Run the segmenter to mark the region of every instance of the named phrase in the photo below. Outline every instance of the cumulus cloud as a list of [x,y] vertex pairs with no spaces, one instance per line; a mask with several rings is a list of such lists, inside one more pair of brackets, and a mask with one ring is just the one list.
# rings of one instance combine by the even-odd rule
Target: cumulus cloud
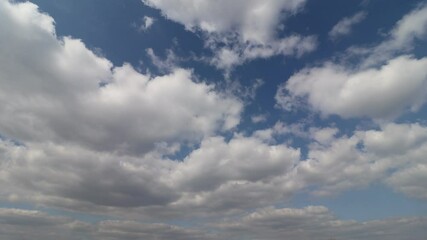
[[204,140],[200,147],[187,156],[184,160],[171,174],[171,181],[175,183],[176,188],[191,194],[177,203],[197,207],[210,208],[218,210],[235,210],[259,206],[265,203],[272,202],[283,197],[289,197],[299,187],[286,183],[287,174],[300,159],[300,151],[283,145],[269,145],[254,137],[243,137],[237,136],[228,142],[221,138],[216,137]]
[[214,91],[214,87],[201,82],[196,83],[192,71],[176,68],[168,75],[160,76],[143,75],[127,64],[120,67],[113,66],[107,59],[97,56],[79,40],[66,37],[59,39],[55,35],[53,21],[49,16],[38,13],[35,5],[28,3],[13,5],[4,0],[1,4],[1,38],[0,76],[2,88],[0,92],[0,124],[1,134],[9,138],[24,142],[54,141],[58,143],[71,143],[99,150],[120,152],[126,154],[141,154],[154,148],[155,144],[160,142],[189,141],[197,140],[216,131],[228,130],[239,124],[242,105],[239,100]]
[[257,58],[268,58],[275,55],[293,55],[300,56],[315,49],[317,40],[313,37],[304,37],[297,35],[286,37],[282,39],[278,39],[276,35],[277,27],[282,18],[295,13],[301,9],[306,0],[254,1],[209,1],[203,2],[191,0],[174,1],[174,2],[159,0],[142,0],[147,5],[161,10],[165,17],[184,25],[187,30],[194,31],[201,31],[206,37],[206,44],[215,52],[217,52],[211,61],[211,63],[221,69],[230,69],[234,66],[243,64],[244,62]]
[[[178,214],[184,214],[187,209],[193,209],[193,214],[198,215],[198,210],[215,209],[219,212],[259,206],[264,203],[271,203],[282,197],[289,197],[297,187],[286,183],[286,175],[300,159],[298,150],[281,145],[268,145],[255,138],[237,137],[227,142],[222,138],[214,137],[203,140],[200,147],[190,154],[181,162],[165,159],[161,153],[151,153],[142,157],[121,156],[88,150],[84,148],[49,144],[33,144],[26,146],[19,146],[7,141],[1,141],[0,154],[2,161],[0,172],[0,180],[6,187],[0,190],[0,196],[5,200],[19,202],[29,202],[81,211],[111,213],[132,208],[148,208],[141,211],[162,207],[153,218],[160,216],[165,212],[174,211]],[[240,199],[247,194],[248,198]]]
[[335,40],[341,37],[351,34],[353,26],[361,22],[365,19],[367,15],[366,12],[359,12],[350,17],[346,17],[340,20],[337,24],[333,26],[329,33],[329,37],[333,40]]
[[328,63],[320,67],[305,69],[293,75],[278,91],[276,98],[280,106],[284,108],[305,97],[308,104],[315,110],[327,115],[336,114],[346,118],[353,117],[368,117],[376,119],[393,118],[399,115],[406,110],[416,111],[425,103],[427,95],[425,89],[427,89],[427,58],[416,59],[410,56],[401,56],[391,60],[387,63],[379,68],[372,68],[361,70],[354,70],[348,69],[336,64]]
[[[55,34],[53,19],[39,12],[34,4],[0,1],[0,107],[0,200],[11,203],[29,203],[40,206],[144,220],[150,223],[115,220],[108,220],[90,224],[63,217],[51,216],[39,211],[0,209],[0,236],[9,239],[157,239],[234,239],[238,231],[246,231],[247,239],[275,239],[284,235],[276,229],[289,229],[292,224],[308,230],[306,238],[312,238],[310,226],[297,221],[311,221],[312,226],[323,226],[319,222],[326,221],[325,232],[336,233],[344,239],[352,239],[350,230],[336,226],[352,226],[359,231],[371,231],[365,226],[379,224],[372,232],[393,229],[394,220],[368,223],[340,222],[324,207],[311,207],[303,209],[274,209],[260,210],[239,220],[216,227],[226,235],[206,234],[206,228],[194,229],[161,224],[153,224],[156,220],[197,217],[224,217],[231,213],[243,214],[257,208],[282,202],[299,190],[306,189],[316,194],[332,194],[355,187],[366,186],[373,182],[382,182],[410,196],[425,199],[426,193],[421,183],[425,170],[424,158],[427,154],[427,127],[417,124],[386,124],[377,130],[357,131],[351,136],[340,136],[336,128],[310,128],[308,135],[300,125],[285,126],[281,123],[249,136],[231,133],[239,123],[243,104],[234,97],[196,79],[190,70],[171,67],[170,73],[160,76],[139,73],[129,64],[119,67],[89,50],[81,41],[68,37],[58,38]],[[300,134],[313,140],[309,148],[308,159],[301,160],[300,150],[274,142],[275,135]],[[389,62],[386,67],[361,73],[374,76],[390,75],[388,67],[403,64],[417,72],[426,60],[409,57],[401,57]],[[421,220],[401,219],[403,225],[415,231],[421,231],[415,223]],[[177,160],[172,160],[181,154],[183,143],[190,147],[189,154]],[[408,81],[407,85],[409,93],[421,83]],[[291,227],[288,236],[304,239]],[[393,89],[400,83],[394,80],[383,84]],[[342,75],[352,78],[357,74],[343,71]],[[217,137],[217,132],[226,132],[230,137]],[[403,107],[414,107],[409,99]],[[354,85],[364,85],[356,78]],[[214,227],[208,227],[208,232],[215,232]],[[256,235],[264,231],[264,237]],[[405,234],[405,228],[398,233]]]
[[282,10],[289,14],[294,13],[304,4],[305,0],[288,0],[272,1],[270,0],[261,2],[257,1],[246,1],[240,0],[231,2],[227,1],[203,2],[192,0],[182,0],[173,2],[161,0],[143,0],[144,4],[160,9],[165,16],[170,19],[181,23],[189,30],[196,30],[200,29],[210,33],[229,33],[234,27],[243,41],[253,41],[259,43],[264,43],[272,39],[274,35],[275,29],[280,20]]
[[280,86],[276,95],[276,99],[279,107],[289,110],[295,107],[300,107],[306,104],[316,111],[326,115],[336,114],[346,118],[353,117],[369,117],[375,119],[393,119],[408,110],[417,111],[427,101],[425,92],[427,81],[427,58],[419,58],[409,55],[398,55],[399,52],[411,50],[415,40],[424,37],[427,30],[426,6],[424,5],[404,16],[393,29],[388,39],[371,49],[353,48],[349,50],[350,56],[364,56],[355,66],[341,62],[327,62],[318,67],[306,68],[294,74],[287,82]]
[[[138,212],[152,212],[148,216],[154,218],[166,215],[186,214],[189,209],[198,214],[214,209],[218,212],[259,206],[289,195],[296,187],[286,183],[284,175],[299,161],[299,150],[282,145],[270,145],[254,137],[244,137],[237,134],[230,140],[213,136],[218,132],[232,130],[239,122],[242,103],[230,95],[215,90],[213,86],[197,80],[189,70],[172,68],[170,73],[162,76],[153,76],[141,74],[128,64],[118,67],[111,64],[107,59],[97,56],[80,41],[69,37],[58,38],[55,34],[53,19],[37,10],[36,6],[30,3],[12,3],[3,0],[0,4],[1,31],[0,80],[3,87],[0,91],[0,126],[2,137],[0,147],[0,181],[5,187],[0,190],[1,199],[5,201],[30,203],[93,213],[128,213],[127,209],[131,208]],[[195,149],[181,161],[175,161],[167,157],[178,152],[184,143]],[[242,195],[247,197],[236,202]]]
[[[417,124],[390,124],[383,125],[379,130],[356,131],[352,136],[334,137],[328,140],[329,144],[321,143],[312,143],[310,147],[307,160],[300,163],[295,169],[297,181],[306,186],[310,185],[315,186],[313,193],[320,195],[333,195],[352,188],[365,187],[374,182],[382,182],[410,196],[424,198],[426,189],[417,184],[425,166],[424,157],[427,153],[427,127]],[[411,171],[414,175],[408,175]]]

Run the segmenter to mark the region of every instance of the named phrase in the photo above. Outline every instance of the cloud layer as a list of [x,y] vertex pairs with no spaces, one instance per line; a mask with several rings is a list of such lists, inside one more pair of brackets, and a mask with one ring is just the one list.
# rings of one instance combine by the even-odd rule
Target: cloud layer
[[[427,127],[421,123],[394,123],[382,120],[375,129],[358,129],[346,135],[334,126],[304,129],[296,125],[277,124],[251,133],[243,133],[238,130],[244,106],[242,100],[198,79],[192,71],[164,63],[169,73],[157,76],[139,72],[129,64],[115,66],[106,58],[96,55],[81,40],[56,36],[54,20],[31,3],[16,3],[0,0],[0,152],[0,201],[10,204],[29,204],[38,210],[0,208],[0,237],[7,239],[199,239],[284,239],[402,239],[410,232],[413,240],[422,239],[425,235],[426,218],[403,218],[362,222],[338,219],[327,207],[281,208],[293,195],[302,191],[317,196],[328,196],[378,183],[416,199],[427,200],[427,189],[422,183],[426,181]],[[370,55],[356,67],[330,62],[298,72],[282,85],[276,96],[279,106],[289,109],[303,103],[325,115],[337,114],[343,117],[369,117],[376,120],[393,119],[408,110],[417,111],[426,101],[427,59],[400,53],[410,51],[402,45],[422,37],[425,32],[425,7],[421,6],[403,18],[385,41],[372,49],[388,58],[377,58],[372,66]],[[148,0],[144,2],[159,9],[169,18],[185,25],[190,31],[204,31],[212,41],[231,33],[238,46],[226,45],[219,53],[230,60],[221,69],[239,63],[242,58],[252,59],[280,54],[300,55],[313,48],[314,38],[293,35],[278,40],[274,32],[280,16],[297,12],[305,1],[245,1],[244,9],[238,3],[181,1],[175,2]],[[94,223],[47,213],[53,209],[88,214],[99,214],[104,219]],[[308,141],[306,153],[278,139],[290,135]],[[366,56],[366,49],[349,49],[351,56]],[[267,115],[257,115],[251,121],[261,124],[269,120]],[[176,222],[177,218],[182,226],[157,222]],[[224,12],[224,18],[213,18],[211,14],[218,16]],[[190,3],[194,8],[180,7]]]
[[270,240],[287,238],[292,239],[336,239],[349,240],[362,239],[398,240],[403,238],[413,240],[422,239],[425,235],[424,227],[427,223],[427,218],[399,218],[395,219],[361,222],[337,219],[327,208],[320,206],[310,206],[302,209],[288,209],[264,208],[233,221],[219,222],[211,226],[211,233],[204,233],[205,226],[195,227],[182,227],[164,224],[146,224],[134,221],[106,220],[93,224],[77,221],[70,218],[53,216],[37,211],[14,209],[0,209],[0,236],[12,240],[27,238],[37,240],[70,239],[86,239],[91,240],[106,239],[110,240],[137,239],[143,238],[148,240],[161,239],[183,239],[190,240],[195,239],[208,240],[243,239],[253,240],[262,238]]

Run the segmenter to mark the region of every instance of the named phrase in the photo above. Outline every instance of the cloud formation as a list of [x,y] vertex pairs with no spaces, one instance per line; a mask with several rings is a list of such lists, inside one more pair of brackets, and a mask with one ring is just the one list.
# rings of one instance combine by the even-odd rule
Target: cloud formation
[[286,108],[295,102],[306,100],[311,107],[325,115],[336,114],[346,118],[355,117],[368,117],[376,119],[391,119],[396,117],[406,110],[416,111],[426,102],[427,76],[427,58],[418,59],[407,55],[397,57],[378,68],[370,68],[362,70],[352,70],[333,63],[327,63],[320,67],[311,68],[305,69],[293,75],[287,82],[278,92],[276,96],[278,103],[281,107]]
[[[296,193],[302,191],[317,195],[335,195],[347,190],[381,183],[410,197],[427,200],[427,191],[425,187],[427,145],[427,127],[420,123],[383,123],[373,130],[357,130],[345,136],[337,127],[303,129],[300,124],[289,125],[279,122],[274,126],[249,133],[237,131],[244,105],[238,98],[198,79],[192,71],[173,66],[173,56],[158,64],[159,69],[168,69],[168,74],[157,76],[140,73],[129,64],[114,66],[108,59],[96,55],[80,40],[55,35],[54,19],[39,11],[35,4],[0,0],[0,177],[0,201],[12,204],[23,203],[49,210],[53,208],[87,214],[100,214],[104,220],[92,223],[33,210],[0,208],[0,237],[7,239],[95,239],[242,239],[314,239],[402,239],[410,233],[413,240],[424,239],[426,218],[403,218],[362,222],[341,220],[324,206],[310,206],[300,209],[278,208]],[[293,76],[283,87],[277,98],[280,106],[287,107],[304,98],[315,109],[324,114],[338,114],[344,117],[367,116],[376,119],[393,118],[408,109],[416,110],[426,102],[426,59],[408,55],[394,56],[403,45],[423,35],[424,8],[419,7],[400,21],[391,37],[373,49],[383,49],[387,45],[395,45],[393,56],[379,66],[352,68],[333,63],[303,70]],[[305,51],[304,37],[293,36],[278,40],[274,34],[277,18],[282,11],[289,14],[298,11],[304,1],[250,1],[243,10],[231,4],[230,13],[238,12],[233,18],[203,23],[200,16],[181,18],[181,11],[194,11],[177,7],[176,14],[172,8],[164,12],[169,18],[189,24],[191,30],[199,28],[213,36],[234,32],[249,45],[242,45],[248,58],[268,57],[278,52],[300,55]],[[306,157],[301,150],[278,140],[285,135],[295,135],[309,141]],[[202,3],[199,7],[206,10],[207,17],[211,7],[219,14],[223,9],[215,9],[216,3]],[[243,18],[247,13],[250,18],[261,14],[259,26],[247,27],[254,20]],[[151,5],[166,7],[174,3],[153,0]],[[238,63],[243,55],[233,58],[234,48],[224,54]],[[253,117],[253,122],[264,123],[266,116],[261,115]],[[179,218],[182,226],[155,222],[172,222]],[[249,99],[254,93],[254,85],[247,93]],[[155,60],[154,53],[148,49],[148,54]],[[406,22],[417,21],[409,27]]]
[[154,23],[155,23],[155,19],[151,17],[147,16],[146,15],[143,19],[143,20],[138,30],[143,32],[146,31],[151,28]]
[[[421,199],[425,197],[425,188],[421,187],[416,183],[425,166],[424,156],[427,152],[427,128],[418,124],[390,124],[383,125],[380,130],[355,131],[351,136],[334,137],[326,142],[315,141],[311,144],[307,160],[299,164],[296,168],[298,181],[313,186],[313,194],[322,195],[334,195],[340,192],[355,188],[365,187],[376,182],[383,182],[395,189]],[[412,171],[417,174],[408,175]]]
[[341,37],[351,34],[353,26],[361,22],[366,18],[367,14],[366,12],[359,12],[350,17],[346,17],[340,20],[337,24],[333,26],[329,33],[329,37],[333,40],[335,40]]
[[257,58],[268,58],[277,55],[284,55],[299,56],[312,51],[316,48],[316,40],[313,36],[305,37],[298,35],[294,35],[282,38],[277,37],[278,26],[282,18],[296,13],[303,7],[305,0],[256,1],[252,0],[248,1],[209,1],[203,2],[191,0],[182,0],[173,2],[160,0],[143,0],[143,2],[149,6],[159,9],[165,17],[182,24],[188,30],[196,32],[202,31],[206,39],[206,45],[213,50],[216,54],[210,61],[212,64],[221,69],[229,70],[233,67]]
[[427,31],[426,5],[417,8],[402,18],[392,30],[389,37],[378,45],[370,49],[366,48],[350,48],[347,53],[351,57],[361,58],[356,65],[343,62],[334,62],[328,61],[317,67],[306,68],[296,73],[285,83],[280,86],[276,95],[277,104],[282,108],[289,110],[295,107],[300,107],[306,104],[311,108],[325,115],[335,114],[345,118],[358,117],[367,117],[375,119],[394,119],[406,111],[416,111],[425,104],[426,100],[425,90],[427,86],[427,58],[418,58],[409,54],[398,55],[412,49],[416,39],[422,39]]
[[172,144],[178,142],[192,142],[217,131],[228,130],[239,124],[242,105],[239,100],[214,90],[214,86],[196,81],[190,70],[175,68],[170,74],[162,76],[152,76],[141,74],[128,64],[120,67],[113,66],[107,59],[97,56],[80,41],[69,37],[57,38],[54,30],[53,19],[46,15],[38,13],[36,6],[30,3],[24,3],[14,6],[4,0],[1,4],[1,28],[0,39],[2,46],[0,61],[0,79],[2,87],[0,91],[0,126],[3,136],[26,143],[51,141],[67,144],[71,143],[102,151],[111,151],[136,155],[145,153],[155,148],[158,143]]
[[207,226],[187,227],[181,227],[172,225],[119,220],[105,220],[95,223],[86,223],[69,218],[52,216],[40,211],[13,209],[0,209],[0,237],[15,240],[26,238],[37,240],[65,239],[70,240],[78,239],[99,240],[104,239],[111,240],[138,239],[142,238],[147,240],[164,239],[196,239],[205,240],[246,239],[250,240],[261,239],[276,240],[285,238],[290,239],[320,239],[324,240],[335,239],[349,240],[362,239],[399,240],[403,238],[414,240],[422,239],[425,235],[425,227],[427,223],[427,219],[419,217],[407,218],[401,218],[362,222],[338,219],[324,206],[310,206],[301,209],[281,208],[263,208],[235,220],[224,221],[211,224],[209,233],[204,232]]
[[360,222],[348,220],[342,220],[338,219],[326,208],[322,206],[310,206],[300,209],[292,209],[286,208],[282,209],[272,208],[261,209],[253,213],[243,217],[237,221],[226,222],[219,225],[222,230],[226,233],[227,239],[267,239],[271,240],[282,239],[320,239],[324,240],[337,239],[349,240],[356,239],[393,239],[397,240],[411,236],[412,239],[421,239],[425,232],[422,228],[426,223],[426,219],[422,218],[406,218],[375,221]]

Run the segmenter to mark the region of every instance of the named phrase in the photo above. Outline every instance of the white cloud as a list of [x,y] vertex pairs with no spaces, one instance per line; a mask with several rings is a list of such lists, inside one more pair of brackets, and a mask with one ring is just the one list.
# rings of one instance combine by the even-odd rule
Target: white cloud
[[[186,0],[175,1],[153,0],[143,0],[144,3],[152,7],[160,9],[165,16],[170,19],[184,25],[187,30],[203,32],[206,37],[206,44],[216,53],[211,63],[221,69],[229,70],[235,66],[240,65],[247,61],[257,58],[267,58],[277,55],[293,55],[300,56],[303,54],[314,50],[316,46],[316,39],[312,37],[302,37],[298,35],[286,37],[282,39],[277,39],[276,31],[280,21],[285,17],[299,11],[304,4],[306,0],[282,0],[278,1],[272,0],[263,1],[249,0],[227,1],[223,0],[219,1],[208,1]],[[219,45],[227,45],[224,47]]]
[[144,32],[150,29],[155,22],[156,20],[154,18],[147,16],[146,15],[143,19],[143,21],[139,27],[138,30]]
[[274,201],[282,197],[290,197],[296,186],[286,185],[284,180],[289,172],[300,159],[300,150],[289,148],[283,145],[269,145],[256,138],[236,136],[227,143],[221,138],[216,137],[204,140],[200,147],[187,156],[184,160],[171,174],[171,180],[179,191],[193,193],[180,202],[196,207],[211,208],[218,210],[234,210],[257,206]]
[[[2,1],[0,7],[0,40],[2,44],[0,59],[0,82],[3,87],[0,91],[0,127],[2,136],[0,156],[1,162],[0,181],[5,187],[0,190],[0,198],[6,201],[22,202],[94,213],[115,214],[133,214],[126,210],[132,207],[138,213],[157,210],[148,217],[156,218],[170,214],[174,215],[185,214],[191,208],[195,214],[203,213],[205,209],[216,209],[218,213],[272,202],[281,197],[287,195],[295,188],[284,182],[284,176],[299,159],[299,151],[286,146],[266,144],[257,138],[236,136],[229,141],[214,136],[216,132],[232,130],[239,122],[243,103],[228,94],[216,91],[213,86],[195,80],[191,71],[172,67],[171,73],[161,76],[153,76],[141,74],[128,64],[121,67],[113,66],[107,59],[94,55],[81,41],[66,37],[58,39],[54,32],[53,20],[45,14],[39,13],[36,6],[30,3],[13,3]],[[166,156],[180,150],[180,144],[197,144],[203,138],[201,146],[197,148],[181,162],[169,160]],[[247,198],[238,202],[235,198],[247,194]],[[247,91],[251,97],[255,92],[254,88]],[[17,145],[7,139],[18,141],[24,145]]]
[[366,12],[359,12],[350,17],[346,17],[342,19],[335,25],[334,26],[329,33],[329,37],[334,40],[335,40],[341,37],[351,34],[353,26],[361,22],[365,19],[367,15]]
[[[424,158],[427,154],[427,127],[415,124],[391,124],[382,126],[381,130],[359,131],[349,137],[338,137],[336,128],[310,129],[308,135],[300,124],[285,126],[279,123],[272,128],[249,137],[236,134],[229,139],[215,136],[218,131],[231,131],[239,122],[242,103],[229,95],[214,90],[214,86],[195,80],[192,71],[176,68],[164,76],[153,76],[141,74],[127,64],[121,67],[114,66],[106,59],[95,55],[80,41],[67,37],[60,39],[54,34],[53,19],[38,12],[36,6],[30,3],[11,4],[7,1],[0,1],[0,31],[0,59],[0,129],[3,137],[0,141],[0,200],[8,202],[17,202],[120,217],[130,217],[147,220],[215,216],[232,213],[239,213],[283,201],[297,191],[303,189],[312,189],[319,194],[330,194],[380,181],[411,196],[424,198],[425,190],[417,181],[423,177],[425,167]],[[96,225],[90,225],[65,218],[57,218],[33,211],[0,210],[0,229],[7,225],[6,239],[23,239],[19,233],[25,222],[57,223],[27,233],[44,240],[48,229],[64,235],[77,229],[81,234],[90,233],[96,239],[142,238],[147,239],[170,238],[173,234],[178,239],[212,239],[201,231],[172,226],[131,222],[106,221]],[[299,210],[268,211],[283,223],[281,215],[294,219],[290,224],[299,219],[331,219],[331,226],[335,226],[336,220],[323,206]],[[300,151],[285,145],[273,143],[274,134],[301,134],[317,141],[310,146],[309,159],[301,161]],[[186,143],[195,148],[181,161],[174,161],[166,157],[180,150],[180,145]],[[404,63],[418,71],[425,61],[401,56],[388,64]],[[255,214],[248,218],[263,224],[265,215]],[[267,230],[266,238],[275,239],[278,233]],[[52,234],[49,239],[68,239],[64,236]],[[387,67],[371,72],[381,76]],[[18,144],[6,138],[22,142]]]
[[350,52],[354,51],[357,54],[361,54],[364,59],[362,65],[364,67],[381,64],[382,62],[386,61],[398,53],[411,51],[413,49],[415,41],[425,39],[427,32],[427,4],[419,5],[419,6],[399,20],[393,29],[389,33],[388,39],[373,48],[358,48],[350,49]]
[[144,4],[160,9],[166,17],[182,24],[189,30],[202,30],[211,33],[223,33],[236,32],[243,42],[248,41],[258,43],[266,43],[275,37],[275,29],[279,22],[281,17],[281,12],[292,13],[296,12],[304,4],[305,0],[282,0],[278,1],[270,0],[260,2],[255,0],[239,0],[231,2],[226,0],[214,1],[181,0],[172,2],[163,0],[143,0]]
[[376,119],[393,118],[400,115],[403,112],[409,109],[416,112],[426,101],[427,77],[427,58],[417,59],[410,56],[401,56],[391,60],[387,63],[379,68],[373,68],[361,70],[353,70],[344,68],[336,64],[328,63],[320,67],[305,69],[293,75],[278,91],[276,98],[279,105],[284,108],[305,98],[308,104],[315,110],[327,115],[332,114],[337,114],[343,117],[368,117]]
[[254,123],[261,123],[266,121],[267,119],[267,115],[265,114],[258,114],[260,115],[255,115],[251,117],[251,121]]
[[339,131],[337,128],[323,128],[321,129],[311,129],[312,134],[311,132],[312,137],[317,143],[324,144],[328,144],[332,141]]
[[178,168],[176,174],[172,176],[175,182],[191,189],[195,189],[208,190],[217,188],[221,183],[229,181],[250,181],[254,182],[284,174],[299,160],[299,151],[294,149],[290,149],[285,146],[269,146],[253,138],[235,137],[228,143],[224,142],[224,139],[218,138],[212,138],[204,140],[201,144],[201,147],[193,152],[185,159],[183,164]]
[[13,5],[4,0],[0,5],[1,17],[1,30],[0,82],[2,86],[0,93],[0,133],[9,138],[27,143],[32,142],[54,141],[58,143],[72,143],[98,150],[115,151],[127,154],[139,154],[149,151],[159,142],[190,141],[198,140],[219,130],[228,130],[239,124],[242,105],[239,100],[214,91],[214,87],[201,82],[196,83],[191,71],[175,68],[167,75],[155,77],[139,73],[127,64],[121,67],[114,67],[107,59],[94,55],[81,41],[65,37],[59,40],[54,33],[53,20],[48,16],[38,13],[34,4],[26,3]]
[[386,124],[379,130],[356,131],[352,136],[335,137],[328,140],[329,144],[323,144],[312,143],[310,147],[307,160],[299,163],[296,169],[296,180],[306,186],[315,185],[313,193],[321,195],[332,195],[354,188],[366,187],[375,182],[382,182],[413,197],[425,198],[427,189],[418,184],[425,167],[425,157],[427,153],[427,127],[416,124]]
[[403,17],[396,25],[387,39],[378,45],[370,49],[366,48],[350,48],[347,53],[351,57],[362,57],[359,63],[354,66],[348,64],[327,62],[318,67],[306,68],[294,74],[287,82],[280,86],[276,95],[277,105],[284,109],[289,110],[295,107],[301,107],[306,103],[315,110],[325,115],[336,114],[346,118],[353,117],[369,117],[375,119],[393,119],[408,110],[417,111],[426,101],[425,89],[427,88],[427,58],[418,58],[408,55],[395,56],[399,53],[411,50],[415,40],[423,38],[427,30],[427,20],[426,16],[427,6],[423,5]]
[[[216,209],[216,214],[226,211],[242,209],[251,206],[259,206],[264,203],[271,203],[283,196],[289,197],[296,188],[286,183],[285,177],[299,160],[299,151],[282,145],[268,145],[255,138],[236,137],[228,142],[218,136],[203,140],[200,147],[187,156],[182,162],[174,161],[161,157],[161,153],[153,152],[142,157],[121,156],[111,153],[103,153],[69,145],[39,144],[33,143],[27,146],[18,146],[3,140],[0,146],[0,157],[3,164],[0,169],[0,181],[5,187],[0,190],[0,197],[6,201],[25,202],[88,212],[108,214],[126,214],[128,208],[138,208],[142,211],[149,211],[157,206],[162,208],[149,216],[156,218],[169,211],[175,211],[178,215],[183,214],[188,215],[187,210],[192,209],[194,215],[203,214],[203,209]],[[252,196],[235,202],[235,201],[245,195]]]
[[423,200],[427,200],[427,189],[426,184],[424,184],[427,180],[427,164],[422,164],[420,163],[398,172],[386,180],[386,182],[397,190],[397,191],[402,192],[409,196]]
[[302,37],[298,35],[294,35],[278,40],[273,40],[266,44],[254,44],[250,43],[238,45],[234,45],[233,47],[224,47],[220,48],[211,60],[211,63],[220,69],[229,70],[236,66],[241,65],[245,62],[257,59],[266,59],[276,55],[291,56],[295,56],[300,57],[306,53],[313,51],[317,46],[317,42],[316,38],[312,36],[308,37]]

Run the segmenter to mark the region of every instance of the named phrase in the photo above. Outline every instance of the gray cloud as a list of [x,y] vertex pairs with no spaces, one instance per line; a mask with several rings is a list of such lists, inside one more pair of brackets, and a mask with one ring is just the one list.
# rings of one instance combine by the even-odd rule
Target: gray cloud
[[106,220],[95,223],[86,223],[67,218],[51,216],[39,211],[12,209],[0,209],[0,237],[12,240],[24,239],[45,240],[55,239],[70,240],[79,239],[96,240],[105,239],[112,240],[135,239],[145,239],[149,240],[160,239],[200,239],[205,240],[246,239],[250,240],[261,239],[273,240],[286,238],[291,240],[302,239],[325,239],[349,240],[364,239],[397,240],[402,239],[419,240],[424,239],[426,232],[425,227],[427,223],[427,218],[401,218],[361,222],[349,220],[341,220],[337,218],[326,208],[322,206],[310,206],[302,209],[276,208],[263,208],[235,220],[221,221],[204,226],[182,227],[172,225],[152,223],[144,223],[132,221],[112,220]]
[[266,239],[270,240],[281,239],[316,239],[327,240],[334,239],[345,240],[368,239],[393,239],[397,240],[402,239],[422,239],[426,232],[424,228],[427,223],[427,219],[423,218],[407,218],[360,222],[348,220],[338,220],[327,208],[320,206],[310,206],[302,209],[281,209],[269,208],[260,210],[244,217],[238,221],[230,222],[225,222],[219,225],[222,230],[227,233],[227,239]]
[[48,214],[38,211],[15,209],[0,209],[0,237],[4,239],[13,240],[29,239],[40,240],[55,240],[59,239],[68,240],[72,240],[91,239],[90,235],[94,228],[89,224],[68,218],[48,215]]

